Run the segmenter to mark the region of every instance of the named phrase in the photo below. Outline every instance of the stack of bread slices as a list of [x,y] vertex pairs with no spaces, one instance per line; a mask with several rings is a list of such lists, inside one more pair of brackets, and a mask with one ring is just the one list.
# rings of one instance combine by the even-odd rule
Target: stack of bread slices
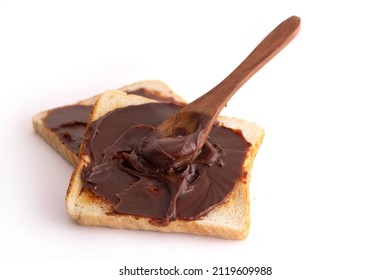
[[[82,185],[81,173],[83,169],[90,161],[89,156],[81,149],[79,153],[71,150],[58,136],[54,131],[46,126],[44,120],[50,110],[36,114],[33,118],[33,125],[35,132],[48,142],[61,156],[72,164],[75,168],[72,174],[66,195],[66,206],[70,217],[80,224],[90,226],[103,226],[115,228],[138,230],[151,230],[165,232],[177,232],[204,235],[227,239],[245,239],[249,233],[250,219],[250,207],[249,186],[252,167],[256,155],[264,136],[264,130],[256,124],[248,121],[231,117],[219,117],[218,121],[220,125],[240,131],[250,146],[243,164],[243,175],[235,184],[232,191],[225,200],[205,215],[195,220],[174,220],[164,227],[150,223],[149,218],[124,214],[115,213],[109,202],[102,198],[95,195],[90,191],[83,190]],[[153,102],[174,102],[180,104],[186,103],[182,97],[172,91],[165,83],[155,80],[149,80],[135,83],[113,90],[109,90],[103,93],[81,101],[76,104],[93,106],[89,119],[89,123],[98,119],[107,113],[115,109],[131,105],[138,105]],[[141,90],[148,94],[142,96],[130,93]]]

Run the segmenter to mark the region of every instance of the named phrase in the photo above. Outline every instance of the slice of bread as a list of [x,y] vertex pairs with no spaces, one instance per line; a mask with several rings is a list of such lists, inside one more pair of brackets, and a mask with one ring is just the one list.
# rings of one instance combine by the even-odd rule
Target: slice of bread
[[[184,99],[172,91],[168,85],[158,80],[146,80],[123,86],[120,90],[128,93],[141,94],[150,98],[162,101],[179,103],[183,104],[186,103]],[[70,149],[60,138],[56,133],[49,128],[45,126],[44,121],[45,118],[51,110],[47,110],[39,113],[34,116],[32,120],[34,130],[39,135],[55,150],[70,163],[74,166],[77,164],[79,155]],[[94,105],[99,95],[95,95],[95,96],[78,102],[75,104],[90,106]]]
[[[249,186],[252,166],[257,152],[264,136],[264,130],[256,124],[247,121],[229,117],[219,117],[219,121],[223,126],[242,131],[243,136],[251,145],[243,165],[243,176],[235,185],[225,201],[214,208],[207,214],[199,219],[190,221],[180,220],[174,220],[166,226],[157,226],[150,223],[148,218],[122,214],[117,214],[113,209],[112,205],[105,200],[96,196],[88,189],[83,189],[81,175],[83,168],[89,164],[90,159],[82,145],[79,161],[72,175],[66,197],[66,204],[69,215],[80,224],[90,226],[105,226],[114,228],[140,230],[149,230],[165,232],[177,232],[211,236],[227,239],[244,239],[248,236],[250,221],[250,209]],[[118,90],[112,90],[106,92],[99,97],[95,105],[90,118],[90,122],[98,119],[107,113],[115,109],[131,105],[137,105],[155,101],[143,97],[132,95],[127,95],[123,92]],[[83,145],[87,145],[84,138]]]

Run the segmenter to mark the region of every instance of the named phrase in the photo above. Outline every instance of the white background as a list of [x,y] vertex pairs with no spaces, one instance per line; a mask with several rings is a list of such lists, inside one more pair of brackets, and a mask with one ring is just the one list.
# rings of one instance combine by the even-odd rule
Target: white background
[[[0,58],[1,134],[0,275],[10,274],[6,279],[49,276],[61,279],[124,279],[118,275],[119,267],[142,267],[174,266],[210,269],[214,266],[272,266],[274,274],[268,279],[390,279],[390,100],[389,70],[390,58],[390,24],[387,1],[372,0],[367,1],[150,1],[9,1],[0,0]],[[31,119],[34,114],[47,109],[75,102],[108,89],[146,79],[161,79],[189,101],[206,92],[230,73],[275,26],[292,14],[302,18],[301,31],[294,41],[249,81],[232,99],[222,113],[257,122],[265,128],[266,135],[255,162],[251,187],[251,232],[246,241],[230,241],[179,234],[168,234],[82,227],[71,221],[66,212],[64,198],[72,167],[32,131]]]

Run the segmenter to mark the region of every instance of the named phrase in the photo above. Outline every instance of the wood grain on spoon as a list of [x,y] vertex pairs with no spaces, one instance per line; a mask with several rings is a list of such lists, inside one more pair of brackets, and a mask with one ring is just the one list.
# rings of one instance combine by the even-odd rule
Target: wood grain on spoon
[[296,16],[292,16],[284,21],[271,32],[265,38],[249,55],[237,68],[215,87],[205,94],[189,104],[167,119],[157,127],[155,131],[160,139],[167,137],[185,136],[199,129],[200,124],[203,131],[201,140],[198,144],[202,146],[208,135],[217,117],[230,98],[238,91],[241,86],[278,53],[292,40],[299,31],[300,23],[300,18]]

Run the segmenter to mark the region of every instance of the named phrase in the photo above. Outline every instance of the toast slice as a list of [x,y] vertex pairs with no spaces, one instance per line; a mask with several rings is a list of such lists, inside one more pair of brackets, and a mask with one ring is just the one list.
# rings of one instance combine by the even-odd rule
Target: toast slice
[[[32,120],[34,131],[40,136],[55,150],[70,163],[74,166],[77,164],[79,155],[77,148],[72,149],[67,145],[56,131],[45,124],[45,119],[51,111],[59,109],[58,107],[54,109],[41,112],[35,115]],[[186,104],[185,100],[181,97],[173,92],[168,85],[158,80],[146,80],[123,86],[120,90],[129,94],[133,94],[142,96],[162,102],[171,102],[181,104]],[[92,96],[93,97],[80,101],[72,105],[80,105],[88,107],[92,112],[92,107],[95,103],[99,95]],[[75,139],[77,143],[73,144],[77,146],[81,145],[82,136]],[[59,107],[63,110],[69,110],[69,106]],[[85,126],[88,121],[87,116],[84,122]]]
[[[113,210],[113,206],[108,201],[95,195],[88,189],[83,189],[81,175],[83,168],[89,164],[91,160],[85,151],[86,143],[86,137],[83,142],[79,161],[73,172],[67,192],[66,199],[66,204],[69,215],[81,225],[92,226],[104,226],[114,228],[138,230],[148,230],[166,232],[177,232],[211,236],[227,239],[244,239],[248,236],[250,221],[250,209],[249,186],[252,166],[257,152],[261,144],[264,134],[264,130],[256,124],[247,121],[229,117],[219,117],[218,121],[223,126],[242,131],[244,138],[251,144],[243,164],[243,177],[238,180],[225,200],[199,219],[195,220],[174,220],[166,226],[153,225],[149,222],[149,218],[117,213]],[[156,101],[139,96],[127,95],[123,92],[118,90],[113,90],[103,93],[98,99],[91,114],[90,122],[95,121],[107,113],[115,109],[131,105],[138,105]]]

